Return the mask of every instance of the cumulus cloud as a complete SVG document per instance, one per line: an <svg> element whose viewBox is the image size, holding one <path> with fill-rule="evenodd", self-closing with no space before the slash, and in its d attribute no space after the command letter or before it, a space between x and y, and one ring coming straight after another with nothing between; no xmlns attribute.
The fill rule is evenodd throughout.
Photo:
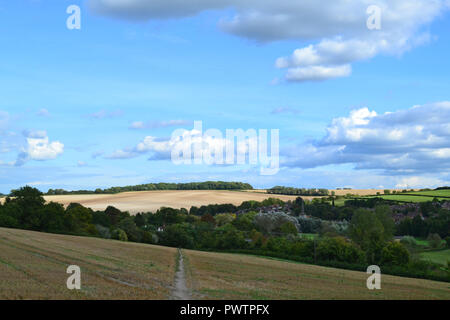
<svg viewBox="0 0 450 320"><path fill-rule="evenodd" d="M250 149L257 152L258 141L257 132L238 130L228 135L223 136L221 132L214 129L203 132L201 123L195 123L192 130L179 129L174 132L170 138L160 138L153 136L147 136L134 147L130 148L120 149L104 157L108 159L127 159L136 157L145 154L149 154L149 160L174 160L173 155L184 161L181 157L188 156L189 160L195 163L217 164L225 164L228 158L226 158L229 154L233 154L233 164L235 159L244 163ZM258 163L254 160L252 164Z"/></svg>
<svg viewBox="0 0 450 320"><path fill-rule="evenodd" d="M410 175L427 172L439 172L450 171L450 101L417 106L404 110L379 114L366 108L354 110L348 116L333 119L327 129L327 133L322 139L313 141L304 145L284 149L284 165L290 167L311 168L336 164L353 164L356 169L375 169L391 175ZM300 149L302 156L297 156Z"/></svg>
<svg viewBox="0 0 450 320"><path fill-rule="evenodd" d="M56 158L64 152L64 144L58 141L50 142L46 132L44 131L24 131L24 135L26 136L27 147L22 150L19 154L17 159L15 163L16 166L20 166L24 164L29 160L33 160L42 161L54 159Z"/></svg>
<svg viewBox="0 0 450 320"><path fill-rule="evenodd" d="M311 43L295 50L291 56L279 58L276 62L277 68L287 68L285 80L290 81L314 81L347 76L351 74L351 63L372 58L379 54L400 54L429 40L430 35L421 29L450 8L448 0L366 0L354 1L340 0L330 1L323 5L318 5L316 0L293 1L289 0L197 0L193 1L175 0L89 0L90 7L97 13L127 19L156 19L179 18L194 15L206 10L218 10L233 8L232 14L223 16L218 23L220 30L245 38L261 42L284 40L295 40ZM371 30L367 29L368 8L374 5L381 9L381 30Z"/></svg>

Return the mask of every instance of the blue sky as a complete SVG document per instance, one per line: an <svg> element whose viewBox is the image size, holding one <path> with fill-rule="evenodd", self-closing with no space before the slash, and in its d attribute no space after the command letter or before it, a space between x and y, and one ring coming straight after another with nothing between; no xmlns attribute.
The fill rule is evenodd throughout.
<svg viewBox="0 0 450 320"><path fill-rule="evenodd" d="M246 181L257 187L280 185L333 188L347 186L356 188L395 187L433 187L450 183L450 60L450 22L448 2L435 0L415 1L369 1L382 7L380 30L368 30L366 26L368 1L336 1L329 7L318 8L313 1L224 1L196 1L195 5L175 0L95 0L77 1L26 0L20 1L0 1L0 193L29 183L45 191L49 188L86 189L164 181L177 182L213 180ZM203 121L203 128L232 129L280 129L280 168L276 175L261 176L257 165L176 165L164 156L169 150L161 150L153 144L138 152L138 147L148 136L166 143L176 128L191 130L196 120ZM66 8L73 4L81 7L81 30L68 30Z"/></svg>

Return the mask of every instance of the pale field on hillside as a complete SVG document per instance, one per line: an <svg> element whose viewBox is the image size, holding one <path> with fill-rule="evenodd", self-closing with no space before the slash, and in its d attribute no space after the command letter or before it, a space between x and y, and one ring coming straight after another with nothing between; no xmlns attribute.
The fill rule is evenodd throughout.
<svg viewBox="0 0 450 320"><path fill-rule="evenodd" d="M50 234L28 231L0 228L0 299L170 299L175 271L176 250L172 248L83 237ZM81 290L68 290L66 284L67 279L70 275L66 272L68 265L78 265L81 269Z"/></svg>
<svg viewBox="0 0 450 320"><path fill-rule="evenodd" d="M193 206L199 207L203 205L214 204L230 204L239 205L243 202L249 200L263 201L263 200L271 197L280 199L285 201L290 200L295 200L296 196L274 195L259 193L234 191L198 190L193 191L175 190L173 191L150 191L130 192L108 195L109 194L93 195L75 195L45 196L46 201L58 202L64 205L68 205L72 202L76 202L96 210L104 210L108 206L113 206L123 211L129 211L130 213L147 212L154 212L162 207L183 208L188 209Z"/></svg>
<svg viewBox="0 0 450 320"><path fill-rule="evenodd" d="M324 267L276 260L245 255L202 252L187 250L183 250L187 272L188 284L193 292L193 297L200 299L280 299L284 300L325 299L450 299L450 283L383 275L381 279L381 290L368 290L366 284L368 274L361 272Z"/></svg>

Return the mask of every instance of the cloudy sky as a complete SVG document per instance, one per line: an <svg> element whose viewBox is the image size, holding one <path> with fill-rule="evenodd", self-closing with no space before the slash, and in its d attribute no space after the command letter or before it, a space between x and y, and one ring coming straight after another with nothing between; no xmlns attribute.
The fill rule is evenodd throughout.
<svg viewBox="0 0 450 320"><path fill-rule="evenodd" d="M0 0L0 193L28 184L41 188L88 189L154 182L179 182L213 180L245 181L259 187L282 185L301 187L405 188L450 185L450 0L338 0L318 3L314 0L70 0L34 0L12 1ZM184 129L193 133L196 121L201 121L203 130L214 129L225 134L227 129L279 129L280 170L274 175L261 175L259 164L174 164L170 158L171 152L180 142L171 137L174 130ZM81 29L68 30L66 22L70 15L66 11L71 4L81 7ZM380 28L367 28L371 24L380 21Z"/></svg>

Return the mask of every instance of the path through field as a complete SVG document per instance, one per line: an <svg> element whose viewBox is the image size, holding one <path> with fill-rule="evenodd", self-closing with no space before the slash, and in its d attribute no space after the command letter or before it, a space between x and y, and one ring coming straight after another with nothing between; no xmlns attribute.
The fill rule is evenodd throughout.
<svg viewBox="0 0 450 320"><path fill-rule="evenodd" d="M175 273L174 289L172 294L172 298L175 300L189 300L191 299L191 295L190 291L187 287L186 282L186 278L184 265L183 254L181 249L178 249L178 268L176 274Z"/></svg>

